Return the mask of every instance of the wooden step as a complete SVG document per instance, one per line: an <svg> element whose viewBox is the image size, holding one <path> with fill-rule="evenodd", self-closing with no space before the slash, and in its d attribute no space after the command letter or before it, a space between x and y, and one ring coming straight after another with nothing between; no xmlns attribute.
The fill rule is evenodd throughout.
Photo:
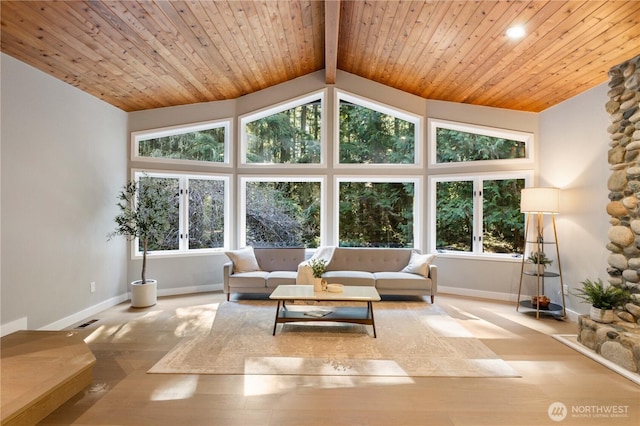
<svg viewBox="0 0 640 426"><path fill-rule="evenodd" d="M93 369L96 360L89 348L77 331L19 331L0 338L1 352L0 370L1 384L0 409L0 425L31 425L36 424L65 402L91 384Z"/></svg>

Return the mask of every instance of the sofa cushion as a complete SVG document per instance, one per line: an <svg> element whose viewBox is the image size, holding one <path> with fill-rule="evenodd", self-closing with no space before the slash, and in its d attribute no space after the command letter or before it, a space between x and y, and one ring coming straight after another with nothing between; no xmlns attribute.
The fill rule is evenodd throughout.
<svg viewBox="0 0 640 426"><path fill-rule="evenodd" d="M404 267L401 271L406 273L417 274L427 277L429 274L429 266L435 257L435 254L420 254L416 252L412 252L408 265Z"/></svg>
<svg viewBox="0 0 640 426"><path fill-rule="evenodd" d="M275 271L269 273L266 279L266 288L274 288L280 285L295 285L296 283L297 271Z"/></svg>
<svg viewBox="0 0 640 426"><path fill-rule="evenodd" d="M336 247L329 263L327 266L327 271L364 271L368 272L391 271L400 271L408 264L411 257L412 250L400 248L350 248Z"/></svg>
<svg viewBox="0 0 640 426"><path fill-rule="evenodd" d="M373 273L361 271L328 271L323 274L323 278L327 280L328 283L336 283L351 286L375 286L375 279Z"/></svg>
<svg viewBox="0 0 640 426"><path fill-rule="evenodd" d="M251 272L247 272L235 273L229 277L229 285L234 288L266 288L266 281L269 273L264 271L255 271Z"/></svg>
<svg viewBox="0 0 640 426"><path fill-rule="evenodd" d="M305 260L305 247L299 248L254 248L255 257L260 268L260 270L267 271L296 271L299 264Z"/></svg>
<svg viewBox="0 0 640 426"><path fill-rule="evenodd" d="M233 263L233 273L260 271L260 268L257 262L254 252L253 247L247 247L242 249L236 250L226 251L225 253Z"/></svg>
<svg viewBox="0 0 640 426"><path fill-rule="evenodd" d="M374 274L376 282L376 288L383 290L386 289L421 290L430 290L432 283L431 279L425 278L424 276L416 274L403 272L378 272Z"/></svg>

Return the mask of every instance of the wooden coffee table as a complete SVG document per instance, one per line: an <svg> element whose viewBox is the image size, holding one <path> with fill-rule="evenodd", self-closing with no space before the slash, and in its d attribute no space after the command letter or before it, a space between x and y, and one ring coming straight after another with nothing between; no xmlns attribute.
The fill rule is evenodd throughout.
<svg viewBox="0 0 640 426"><path fill-rule="evenodd" d="M275 336L277 324L292 322L341 322L371 325L373 329L373 338L377 337L376 333L373 308L372 302L381 300L376 288L369 286L344 286L341 293L326 292L314 292L313 285L280 285L271 293L270 298L278 301L273 332ZM292 309L286 306L286 302L295 300L312 301L361 302L365 302L367 306L297 306Z"/></svg>

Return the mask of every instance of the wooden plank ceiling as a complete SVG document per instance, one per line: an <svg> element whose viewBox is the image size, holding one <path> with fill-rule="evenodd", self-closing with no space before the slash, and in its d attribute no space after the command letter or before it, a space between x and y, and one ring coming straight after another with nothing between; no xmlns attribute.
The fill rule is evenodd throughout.
<svg viewBox="0 0 640 426"><path fill-rule="evenodd" d="M640 1L330 1L298 0L274 1L1 1L1 51L126 111L131 111L235 98L326 68L327 83L336 81L336 68L425 98L538 112L606 81L608 68L640 54ZM505 30L516 23L524 26L528 34L518 41L505 38Z"/></svg>

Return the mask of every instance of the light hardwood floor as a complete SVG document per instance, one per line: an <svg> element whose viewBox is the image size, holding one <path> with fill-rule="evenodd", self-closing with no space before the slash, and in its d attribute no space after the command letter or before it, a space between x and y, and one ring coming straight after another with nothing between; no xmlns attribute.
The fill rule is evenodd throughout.
<svg viewBox="0 0 640 426"><path fill-rule="evenodd" d="M188 320L181 318L180 307L225 302L222 292L160 298L156 307L132 310L126 302L87 319L100 319L82 330L97 360L92 386L44 419L42 425L364 425L372 426L425 425L640 425L640 386L598 364L552 338L551 333L570 334L576 332L576 324L547 317L538 320L527 314L516 312L514 304L439 294L435 302L518 371L523 377L506 379L468 378L415 378L207 375L180 375L146 374L147 370L174 346L189 327ZM550 404L561 401L568 408L568 416L560 422L552 421L548 414ZM607 417L602 413L614 409L622 413L617 417Z"/></svg>

